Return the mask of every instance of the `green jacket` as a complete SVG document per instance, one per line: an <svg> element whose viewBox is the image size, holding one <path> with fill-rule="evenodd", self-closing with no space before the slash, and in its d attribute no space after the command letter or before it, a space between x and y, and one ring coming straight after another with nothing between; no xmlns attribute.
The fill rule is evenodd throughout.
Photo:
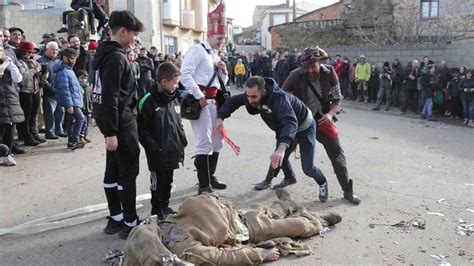
<svg viewBox="0 0 474 266"><path fill-rule="evenodd" d="M359 64L361 63L357 64L355 71L355 74L356 80L363 80L367 81L370 79L371 75L371 67L369 63Z"/></svg>

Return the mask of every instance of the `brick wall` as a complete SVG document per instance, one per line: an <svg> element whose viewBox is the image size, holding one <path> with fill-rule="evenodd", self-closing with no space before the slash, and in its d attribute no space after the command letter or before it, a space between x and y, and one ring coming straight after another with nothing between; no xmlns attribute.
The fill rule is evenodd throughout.
<svg viewBox="0 0 474 266"><path fill-rule="evenodd" d="M40 13L33 11L22 11L20 6L12 5L4 6L0 4L0 27L4 28L5 27L9 28L13 26L22 28L24 30L27 40L30 40L38 44L41 40L42 34L48 32L46 33L56 32L60 27L62 23L62 19L61 15L57 14L46 14Z"/></svg>
<svg viewBox="0 0 474 266"><path fill-rule="evenodd" d="M352 46L332 46L322 47L332 55L340 54L343 57L348 57L350 61L354 57L364 54L367 58L368 62L372 64L387 61L391 61L395 58L399 58L404 67L408 61L416 59L421 62L422 58L426 55L436 62L438 63L442 60L447 60L449 67L457 67L464 65L468 68L474 68L474 39L458 41L449 44L433 44L411 45L387 46L374 46L370 45Z"/></svg>
<svg viewBox="0 0 474 266"><path fill-rule="evenodd" d="M311 21L332 20L341 19L341 13L342 3L338 2L329 6L321 8L309 13L299 17L295 20L298 22Z"/></svg>

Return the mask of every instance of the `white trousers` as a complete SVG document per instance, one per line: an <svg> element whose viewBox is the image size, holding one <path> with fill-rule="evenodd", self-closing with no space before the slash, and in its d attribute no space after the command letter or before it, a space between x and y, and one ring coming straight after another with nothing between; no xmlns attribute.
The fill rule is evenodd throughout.
<svg viewBox="0 0 474 266"><path fill-rule="evenodd" d="M214 152L218 152L222 149L223 145L222 136L220 132L216 132L213 136L212 133L212 129L215 124L217 117L217 107L215 99L207 99L208 105L201 110L199 120L191 120L191 125L195 138L195 155L210 155Z"/></svg>

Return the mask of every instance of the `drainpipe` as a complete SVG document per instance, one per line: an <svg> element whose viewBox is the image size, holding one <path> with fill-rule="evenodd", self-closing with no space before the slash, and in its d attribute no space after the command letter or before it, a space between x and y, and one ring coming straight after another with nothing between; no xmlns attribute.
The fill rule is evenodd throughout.
<svg viewBox="0 0 474 266"><path fill-rule="evenodd" d="M296 22L296 4L295 0L293 0L293 22Z"/></svg>
<svg viewBox="0 0 474 266"><path fill-rule="evenodd" d="M163 25L163 5L162 0L159 1L160 17L160 35L161 49L161 53L164 53L164 42Z"/></svg>

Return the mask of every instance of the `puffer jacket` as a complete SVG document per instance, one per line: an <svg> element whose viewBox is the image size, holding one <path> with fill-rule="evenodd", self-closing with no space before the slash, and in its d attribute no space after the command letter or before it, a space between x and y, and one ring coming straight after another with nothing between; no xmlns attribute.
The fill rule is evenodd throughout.
<svg viewBox="0 0 474 266"><path fill-rule="evenodd" d="M465 78L466 79L461 80L459 84L459 90L461 98L462 99L468 101L474 99L474 80L473 78L469 79Z"/></svg>
<svg viewBox="0 0 474 266"><path fill-rule="evenodd" d="M83 98L81 92L82 89L72 68L63 63L63 61L60 61L53 65L53 70L55 74L56 97L58 105L68 108L69 107L76 107L83 108Z"/></svg>
<svg viewBox="0 0 474 266"><path fill-rule="evenodd" d="M24 121L24 114L19 101L19 96L18 91L12 79L11 73L8 67L5 71L3 76L0 76L0 124L7 124L14 123L12 124L20 123Z"/></svg>

